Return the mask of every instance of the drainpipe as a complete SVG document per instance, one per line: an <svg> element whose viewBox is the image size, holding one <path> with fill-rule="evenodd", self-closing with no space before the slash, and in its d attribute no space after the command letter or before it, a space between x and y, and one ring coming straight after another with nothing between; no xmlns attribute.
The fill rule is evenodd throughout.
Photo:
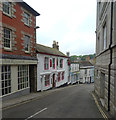
<svg viewBox="0 0 116 120"><path fill-rule="evenodd" d="M110 53L110 62L108 68L108 73L109 71L108 78L108 111L110 111L110 86L111 76L110 78L111 74L111 70L112 60L112 37L113 23L113 1L111 1L111 17L110 30L110 43L109 47Z"/></svg>

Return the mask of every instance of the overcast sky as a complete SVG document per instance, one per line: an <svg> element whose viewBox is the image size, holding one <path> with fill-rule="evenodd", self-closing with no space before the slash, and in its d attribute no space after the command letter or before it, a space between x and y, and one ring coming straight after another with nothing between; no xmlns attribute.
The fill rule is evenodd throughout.
<svg viewBox="0 0 116 120"><path fill-rule="evenodd" d="M41 16L37 17L37 26L41 27L37 30L37 43L42 44L47 46L52 47L53 40L56 40L58 43L59 41L59 47L60 51L66 54L66 52L70 52L70 55L80 55L91 54L95 53L95 40L96 34L95 36L96 22L96 0L23 0L26 2L38 12L41 14L39 15Z"/></svg>

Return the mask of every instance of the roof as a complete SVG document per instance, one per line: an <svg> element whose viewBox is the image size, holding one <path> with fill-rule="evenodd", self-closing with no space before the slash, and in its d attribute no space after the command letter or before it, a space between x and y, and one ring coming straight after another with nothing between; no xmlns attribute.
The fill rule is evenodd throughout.
<svg viewBox="0 0 116 120"><path fill-rule="evenodd" d="M19 4L27 10L31 12L33 15L37 16L41 15L37 12L25 2L23 1L24 2L19 2Z"/></svg>
<svg viewBox="0 0 116 120"><path fill-rule="evenodd" d="M38 53L51 55L64 57L68 57L67 56L58 50L57 49L46 46L40 44L36 44L36 49Z"/></svg>
<svg viewBox="0 0 116 120"><path fill-rule="evenodd" d="M80 68L81 67L94 66L88 61L79 61Z"/></svg>

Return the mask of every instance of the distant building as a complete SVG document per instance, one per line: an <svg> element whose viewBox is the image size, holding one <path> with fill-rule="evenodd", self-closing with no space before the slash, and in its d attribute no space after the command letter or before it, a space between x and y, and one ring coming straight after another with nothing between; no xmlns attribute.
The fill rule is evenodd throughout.
<svg viewBox="0 0 116 120"><path fill-rule="evenodd" d="M41 91L56 87L60 87L59 86L67 84L68 82L69 71L68 66L68 57L61 52L59 51L59 47L58 43L54 41L53 44L53 48L38 44L37 45L37 57L38 61L37 70L37 91Z"/></svg>
<svg viewBox="0 0 116 120"><path fill-rule="evenodd" d="M71 84L73 84L79 82L79 63L77 62L72 62L70 65L70 69L71 67L70 72Z"/></svg>
<svg viewBox="0 0 116 120"><path fill-rule="evenodd" d="M95 73L95 92L98 96L101 102L105 109L110 112L112 116L116 118L116 2L104 2L101 1L97 2L97 18L96 37L96 54Z"/></svg>
<svg viewBox="0 0 116 120"><path fill-rule="evenodd" d="M80 70L79 75L79 82L82 83L90 83L94 82L94 66L88 61L80 61L79 64L79 72Z"/></svg>
<svg viewBox="0 0 116 120"><path fill-rule="evenodd" d="M36 69L37 65L36 50L36 28L35 30L36 24L36 16L37 16L41 15L37 12L26 3L24 2L12 2L8 1L10 2L0 2L0 51L0 91L3 93L0 96L3 100L9 99L15 97L22 95L28 94L33 91L34 91L34 83L36 80Z"/></svg>

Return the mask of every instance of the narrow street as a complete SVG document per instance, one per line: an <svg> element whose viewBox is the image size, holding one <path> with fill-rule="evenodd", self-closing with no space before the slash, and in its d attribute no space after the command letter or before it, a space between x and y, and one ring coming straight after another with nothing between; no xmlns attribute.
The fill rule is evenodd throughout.
<svg viewBox="0 0 116 120"><path fill-rule="evenodd" d="M36 118L102 118L102 116L99 111L97 107L91 94L94 88L93 84L77 84L75 85L69 86L62 88L57 88L60 90L57 90L57 91L42 97L40 99L34 100L31 101L24 104L19 105L8 109L3 110L3 118L23 118L27 120L27 119Z"/></svg>

